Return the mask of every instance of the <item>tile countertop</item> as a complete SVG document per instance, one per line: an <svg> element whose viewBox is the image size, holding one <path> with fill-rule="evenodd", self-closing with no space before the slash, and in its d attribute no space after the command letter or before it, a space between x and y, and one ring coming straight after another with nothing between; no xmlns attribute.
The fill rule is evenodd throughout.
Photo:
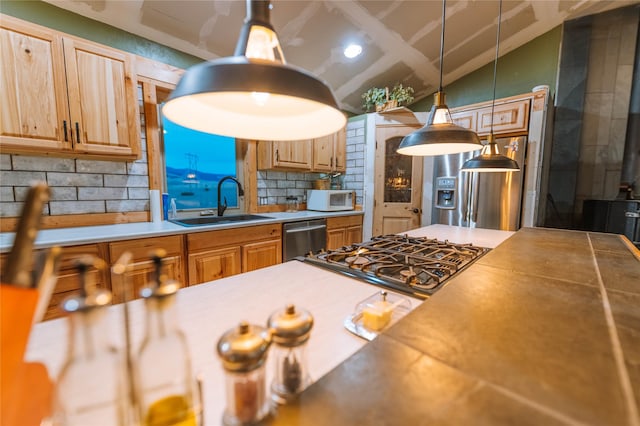
<svg viewBox="0 0 640 426"><path fill-rule="evenodd" d="M297 260L199 285L181 289L177 296L178 317L188 340L195 372L202 375L204 386L205 420L207 425L219 425L225 401L223 376L219 360L215 354L215 345L220 336L228 329L237 325L241 319L251 323L264 324L271 313L289 303L308 309L316 319L307 350L310 372L314 380L322 377L366 344L365 340L353 335L344 328L343 322L359 302L377 292L380 288L298 261ZM67 324L65 318L38 323L32 332L27 353L28 360L45 362L51 377L56 377L63 363L67 344ZM512 232L461 229L439 225L412 230L411 235L420 234L461 243L489 242L493 247L510 236ZM140 341L143 327L143 304L139 299L130 303L132 339L135 343ZM122 324L122 309L121 305L108 308L111 325ZM112 326L113 339L121 348L122 330ZM412 309L424 302L411 298ZM268 368L269 376L274 368Z"/></svg>
<svg viewBox="0 0 640 426"><path fill-rule="evenodd" d="M296 404L282 407L270 423L274 425L497 425L640 425L640 252L619 235L525 227L455 277L441 290L380 336L305 390Z"/></svg>
<svg viewBox="0 0 640 426"><path fill-rule="evenodd" d="M282 222L297 221L350 215L365 214L359 210L332 212L322 212L305 210L293 213L287 212L265 213L255 213L261 216L265 216L270 219L263 219L240 222L187 227L166 221L156 222L144 222L120 224L52 229L39 230L35 244L36 248L44 248L59 245L63 246L101 242L190 233L232 228L244 227ZM0 252L10 251L16 233L0 233Z"/></svg>

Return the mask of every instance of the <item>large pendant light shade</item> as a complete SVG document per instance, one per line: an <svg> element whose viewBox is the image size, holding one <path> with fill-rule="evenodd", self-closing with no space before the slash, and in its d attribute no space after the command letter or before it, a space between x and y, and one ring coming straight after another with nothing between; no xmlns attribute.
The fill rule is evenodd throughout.
<svg viewBox="0 0 640 426"><path fill-rule="evenodd" d="M434 104L424 127L404 137L396 151L401 154L416 156L430 156L450 154L472 151L482 148L480 140L476 133L453 123L450 112L445 101L445 95L442 88L442 70L444 46L446 0L443 0L442 23L440 59L440 74L439 89L434 96Z"/></svg>
<svg viewBox="0 0 640 426"><path fill-rule="evenodd" d="M323 82L302 69L286 64L276 34L269 21L269 2L247 0L247 16L240 35L234 56L210 61L189 68L180 81L162 110L164 117L179 125L204 132L245 139L270 140L291 140L317 138L336 132L345 126L347 117L340 111L330 88Z"/></svg>
<svg viewBox="0 0 640 426"><path fill-rule="evenodd" d="M496 85L497 65L499 49L499 43L501 20L502 1L500 0L499 8L496 47L496 51L494 63L493 88L493 95L491 117L490 133L488 136L486 145L482 149L480 155L474 157L464 163L461 169L464 172L511 172L521 170L515 160L503 155L499 153L499 149L493 133L493 118L495 106L495 93Z"/></svg>

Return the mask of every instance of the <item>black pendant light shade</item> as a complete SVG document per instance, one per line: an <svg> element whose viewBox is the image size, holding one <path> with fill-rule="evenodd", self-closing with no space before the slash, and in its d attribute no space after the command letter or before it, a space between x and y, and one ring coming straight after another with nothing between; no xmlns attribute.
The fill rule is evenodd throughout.
<svg viewBox="0 0 640 426"><path fill-rule="evenodd" d="M269 2L247 0L247 16L240 35L234 56L214 60L196 65L188 69L162 109L163 116L176 124L203 132L246 139L269 140L291 140L315 138L336 132L345 126L347 117L340 111L330 87L303 69L286 64L276 34L269 21Z"/></svg>
<svg viewBox="0 0 640 426"><path fill-rule="evenodd" d="M482 148L480 140L476 133L453 123L449 110L444 102L445 94L440 91L435 94L435 101L430 112L427 122L422 128L404 137L396 152L402 154L416 156L430 156L450 154L472 151Z"/></svg>
<svg viewBox="0 0 640 426"><path fill-rule="evenodd" d="M497 143L495 141L493 134L488 136L487 144L484 145L480 154L465 162L460 171L469 172L511 172L521 170L515 160L500 154Z"/></svg>
<svg viewBox="0 0 640 426"><path fill-rule="evenodd" d="M440 76L439 89L434 96L434 104L431 110L426 124L420 129L404 137L396 151L401 154L416 156L430 156L450 154L465 152L481 149L482 145L478 136L475 132L456 125L452 121L450 112L445 102L445 95L442 89L442 70L444 46L446 0L443 0L440 60Z"/></svg>
<svg viewBox="0 0 640 426"><path fill-rule="evenodd" d="M493 133L493 117L495 105L495 95L497 66L499 47L499 40L501 21L501 17L502 1L499 1L499 7L498 24L496 46L496 53L494 63L493 90L493 95L491 117L490 133L487 139L487 143L482 149L480 154L465 162L460 171L467 172L511 172L520 170L516 161L499 153L499 149Z"/></svg>

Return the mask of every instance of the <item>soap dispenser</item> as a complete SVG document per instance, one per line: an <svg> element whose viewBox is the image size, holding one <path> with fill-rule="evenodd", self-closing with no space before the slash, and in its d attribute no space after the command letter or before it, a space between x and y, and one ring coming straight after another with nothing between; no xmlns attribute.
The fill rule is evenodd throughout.
<svg viewBox="0 0 640 426"><path fill-rule="evenodd" d="M68 315L69 327L67 356L56 383L53 412L53 425L84 426L98 423L114 425L126 424L128 416L127 410L126 383L124 359L108 341L109 331L107 325L106 308L110 305L111 295L108 291L97 288L90 278L89 271L92 267L101 270L106 266L105 262L92 256L84 256L76 262L80 284L80 294L63 300L62 308Z"/></svg>
<svg viewBox="0 0 640 426"><path fill-rule="evenodd" d="M199 399L196 391L187 342L185 336L179 328L176 310L176 293L179 288L178 282L168 279L162 272L162 261L167 252L163 250L157 250L151 253L155 269L153 279L140 293L145 303L146 328L143 340L136 359L137 383L139 394L138 399L141 423L146 426L167 426L171 425L196 426L200 418Z"/></svg>

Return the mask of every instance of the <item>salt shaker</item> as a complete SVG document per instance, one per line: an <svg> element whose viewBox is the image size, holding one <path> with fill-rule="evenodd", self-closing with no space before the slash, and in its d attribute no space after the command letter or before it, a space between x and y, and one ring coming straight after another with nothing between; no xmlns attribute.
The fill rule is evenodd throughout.
<svg viewBox="0 0 640 426"><path fill-rule="evenodd" d="M271 314L268 320L268 326L272 334L272 338L275 345L274 352L275 376L271 385L272 398L276 403L283 404L296 398L298 394L310 384L311 380L307 365L306 344L310 336L310 332L313 326L313 318L309 312L303 309L298 309L291 304Z"/></svg>
<svg viewBox="0 0 640 426"><path fill-rule="evenodd" d="M265 372L265 363L271 342L271 336L266 328L241 322L237 327L227 331L219 340L217 344L217 352L221 359L225 371L226 395L227 400L222 423L227 426L246 425L256 424L262 420L269 414L270 402L266 395Z"/></svg>

